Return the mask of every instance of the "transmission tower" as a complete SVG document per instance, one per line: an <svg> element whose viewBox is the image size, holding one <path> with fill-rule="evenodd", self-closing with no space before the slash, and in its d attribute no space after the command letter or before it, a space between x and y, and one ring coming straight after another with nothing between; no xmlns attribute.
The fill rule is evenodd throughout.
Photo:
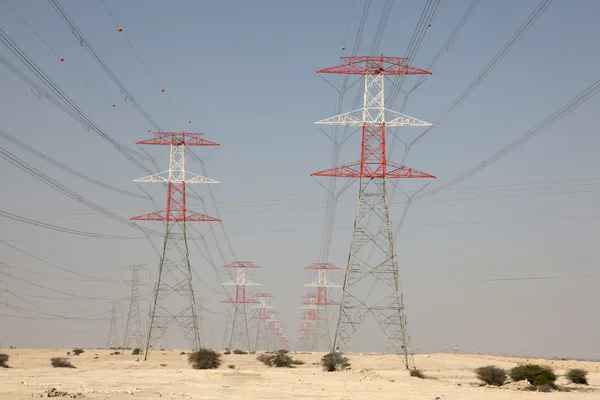
<svg viewBox="0 0 600 400"><path fill-rule="evenodd" d="M119 300L110 300L111 308L111 316L107 342L106 349L113 349L118 347L117 318L117 312L119 304Z"/></svg>
<svg viewBox="0 0 600 400"><path fill-rule="evenodd" d="M254 308L258 308L258 314L251 318L258 321L256 325L256 338L254 350L270 350L269 341L269 330L266 324L273 314L277 313L272 305L268 304L267 299L274 297L268 293L257 293L253 296L259 300L259 304L251 306Z"/></svg>
<svg viewBox="0 0 600 400"><path fill-rule="evenodd" d="M123 349L128 349L133 342L133 348L141 348L142 344L142 330L139 305L139 271L146 268L138 265L134 265L124 269L131 271L131 291L129 309L125 327L123 343Z"/></svg>
<svg viewBox="0 0 600 400"><path fill-rule="evenodd" d="M218 144L204 139L200 133L187 133L183 132L155 132L153 138L135 143L150 145L170 146L170 159L169 170L135 180L136 182L167 183L167 201L165 209L130 219L135 220L164 221L166 226L162 253L150 311L148 330L144 352L144 360L146 360L151 349L155 347L171 326L176 325L188 341L192 350L201 347L201 338L196 310L186 233L186 222L219 222L219 219L188 210L186 203L186 184L212 184L219 182L187 171L185 167L186 146L219 146Z"/></svg>
<svg viewBox="0 0 600 400"><path fill-rule="evenodd" d="M315 321L314 328L311 332L312 336L311 344L308 349L312 351L316 351L323 347L330 348L332 347L328 315L325 306L339 306L341 303L328 299L327 287L342 287L327 280L327 271L338 270L342 269L329 263L314 263L304 268L306 270L318 270L318 281L303 285L306 287L316 288L317 292L313 301L316 305L320 318Z"/></svg>
<svg viewBox="0 0 600 400"><path fill-rule="evenodd" d="M237 269L237 273L236 280L223 283L222 285L232 285L236 286L236 293L235 298L231 298L220 302L225 303L234 304L234 314L230 334L228 347L231 351L233 345L251 350L250 337L248 326L248 320L246 310L246 304L257 304L260 302L246 296L246 286L260 285L246 279L245 273L247 269L255 269L260 267L249 261L236 261L226 265L223 268L232 268Z"/></svg>
<svg viewBox="0 0 600 400"><path fill-rule="evenodd" d="M415 368L407 327L396 253L389 212L387 188L387 179L410 178L434 178L434 176L387 160L386 147L386 126L432 126L426 122L386 109L384 98L384 80L387 75L422 75L430 72L409 66L406 58L375 56L357 56L353 57L342 57L340 65L317 71L319 73L360 75L364 77L364 101L363 108L329 118L315 123L327 125L362 126L361 156L358 161L311 174L311 176L341 177L359 179L360 186L353 233L343 287L342 298L333 347L333 351L342 350L349 345L351 339L368 314L372 314L396 352L401 355L406 368Z"/></svg>

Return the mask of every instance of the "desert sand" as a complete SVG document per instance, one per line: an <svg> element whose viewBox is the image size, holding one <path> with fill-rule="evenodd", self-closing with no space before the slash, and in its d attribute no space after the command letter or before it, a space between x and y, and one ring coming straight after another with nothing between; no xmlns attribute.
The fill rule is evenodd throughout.
<svg viewBox="0 0 600 400"><path fill-rule="evenodd" d="M316 399L437 399L540 399L545 397L555 399L600 399L600 362L533 360L528 361L552 366L558 374L563 374L566 368L581 368L589 371L589 387L567 384L562 375L557 383L575 389L570 392L543 393L524 391L513 388L480 387L473 371L477 367L491 364L508 368L527 361L523 359L490 356L441 354L419 355L415 357L418 368L434 379L421 379L409 376L397 356L376 354L347 354L352 365L351 370L339 372L325 372L320 369L319 360L323 353L291 353L294 357L307 363L293 369L268 367L257 361L255 355L224 355L222 366L217 370L193 370L187 362L187 356L176 350L154 351L146 362L128 352L123 355L110 355L110 351L89 349L79 356L69 357L76 369L54 368L49 363L50 357L65 356L70 349L17 349L1 351L10 355L9 369L0 369L0 400L30 399L53 388L73 394L80 393L87 399ZM227 365L236 365L233 370Z"/></svg>

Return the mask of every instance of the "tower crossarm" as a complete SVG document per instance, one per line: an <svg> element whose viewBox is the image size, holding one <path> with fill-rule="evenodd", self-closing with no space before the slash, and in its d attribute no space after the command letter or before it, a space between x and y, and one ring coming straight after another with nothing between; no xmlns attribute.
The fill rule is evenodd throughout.
<svg viewBox="0 0 600 400"><path fill-rule="evenodd" d="M354 74L359 75L370 74L393 75L431 75L431 72L408 65L408 59L401 57L371 56L354 56L350 57L341 57L342 64L316 71L318 73L343 74Z"/></svg>
<svg viewBox="0 0 600 400"><path fill-rule="evenodd" d="M311 176L354 178L391 178L395 179L404 178L436 178L433 175L386 160L384 164L377 162L364 162L358 161L317 172L311 174ZM361 166L363 167L361 172Z"/></svg>
<svg viewBox="0 0 600 400"><path fill-rule="evenodd" d="M190 133L182 131L183 132L155 132L153 138L137 142L135 144L154 145L195 146L220 146L220 144L204 139L202 133Z"/></svg>
<svg viewBox="0 0 600 400"><path fill-rule="evenodd" d="M375 118L373 118L373 113L368 113L365 119L363 121L364 108L337 115L315 122L315 124L324 125L362 126L364 124L375 124L384 123L388 126L400 127L421 127L432 126L432 124L404 114L402 114L383 107L383 111L394 118L384 121L379 121ZM368 107L369 110L378 110L376 107Z"/></svg>

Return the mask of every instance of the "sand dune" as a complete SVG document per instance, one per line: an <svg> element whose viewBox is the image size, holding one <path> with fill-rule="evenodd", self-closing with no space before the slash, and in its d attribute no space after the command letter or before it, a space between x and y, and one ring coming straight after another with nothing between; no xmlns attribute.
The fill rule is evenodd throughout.
<svg viewBox="0 0 600 400"><path fill-rule="evenodd" d="M140 361L128 351L124 356L109 355L110 351L87 349L82 355L69 357L76 369L52 368L48 359L55 356L66 356L67 349L20 349L2 351L12 356L9 361L10 369L0 369L0 400L29 399L52 388L71 393L81 393L88 399L261 399L436 399L539 399L546 396L555 399L600 399L600 363L573 361L531 360L537 363L551 365L560 375L568 368L582 368L589 371L590 386L584 389L571 384L575 391L569 392L539 393L507 388L480 387L473 371L476 367L492 364L504 367L511 367L525 360L492 356L435 354L415 356L418 367L434 379L411 378L396 356L376 354L348 354L353 368L348 371L328 373L321 370L319 363L322 353L298 353L293 356L307 363L294 369L268 367L257 361L255 355L225 355L220 369L208 371L193 370L188 364L185 356L174 350L153 352L148 361ZM567 384L562 376L558 384ZM235 369L227 368L234 363Z"/></svg>

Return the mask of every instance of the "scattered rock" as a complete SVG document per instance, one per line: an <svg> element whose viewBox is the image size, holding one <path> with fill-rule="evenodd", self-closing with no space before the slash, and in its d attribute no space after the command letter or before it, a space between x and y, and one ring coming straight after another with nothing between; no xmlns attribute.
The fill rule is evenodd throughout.
<svg viewBox="0 0 600 400"><path fill-rule="evenodd" d="M526 380L522 380L517 382L512 382L502 386L503 389L522 390L530 390L530 389L532 385Z"/></svg>

